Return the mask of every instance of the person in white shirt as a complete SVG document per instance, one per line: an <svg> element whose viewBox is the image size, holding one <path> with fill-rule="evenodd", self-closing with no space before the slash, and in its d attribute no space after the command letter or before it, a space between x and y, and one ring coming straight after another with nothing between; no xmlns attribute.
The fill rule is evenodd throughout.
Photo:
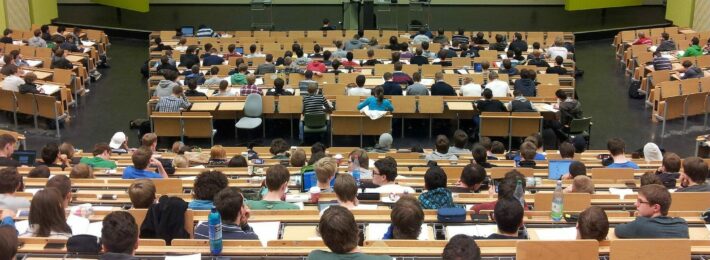
<svg viewBox="0 0 710 260"><path fill-rule="evenodd" d="M23 79L19 77L21 75L18 67L13 64L6 64L2 69L2 74L6 76L2 83L2 90L8 90L16 92L19 92L19 86L25 83Z"/></svg>
<svg viewBox="0 0 710 260"><path fill-rule="evenodd" d="M564 47L564 43L561 39L557 39L552 47L548 48L547 55L548 58L554 59L558 56L560 56L564 59L567 59L568 55L568 49Z"/></svg>
<svg viewBox="0 0 710 260"><path fill-rule="evenodd" d="M366 82L366 77L363 75L358 75L356 78L356 83L357 87L352 87L347 90L347 95L350 96L371 96L371 90L366 88L364 88L365 80Z"/></svg>
<svg viewBox="0 0 710 260"><path fill-rule="evenodd" d="M473 80L470 76L468 76L464 78L464 85L460 87L461 92L462 96L471 96L480 97L482 92L482 88L481 85L474 83Z"/></svg>
<svg viewBox="0 0 710 260"><path fill-rule="evenodd" d="M494 98L495 97L505 97L508 95L509 89L509 85L507 82L499 80L497 72L493 71L491 71L488 76L489 80L485 87L487 89L491 89Z"/></svg>
<svg viewBox="0 0 710 260"><path fill-rule="evenodd" d="M372 192L379 193L384 193L411 194L416 193L414 189L410 187L398 185L395 181L397 174L397 168L396 161L391 158L383 158L385 159L380 159L375 162L373 170L373 183L380 186L372 190Z"/></svg>

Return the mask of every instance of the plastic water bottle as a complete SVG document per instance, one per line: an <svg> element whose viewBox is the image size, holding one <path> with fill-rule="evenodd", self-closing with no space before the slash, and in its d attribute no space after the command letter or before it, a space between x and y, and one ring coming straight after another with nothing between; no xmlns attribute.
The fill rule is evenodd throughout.
<svg viewBox="0 0 710 260"><path fill-rule="evenodd" d="M210 251L212 255L220 255L222 251L223 247L222 240L222 226L220 213L213 207L208 217L209 231L209 237Z"/></svg>
<svg viewBox="0 0 710 260"><path fill-rule="evenodd" d="M352 172L351 170L354 179L355 179L357 187L360 188L360 170L358 156L356 155L354 155L352 163Z"/></svg>
<svg viewBox="0 0 710 260"><path fill-rule="evenodd" d="M524 195L524 193L522 185L522 180L518 179L516 184L516 188L514 193L514 197L520 202L522 207L525 208Z"/></svg>
<svg viewBox="0 0 710 260"><path fill-rule="evenodd" d="M562 186L562 182L558 180L557 183L555 190L553 194L552 204L551 211L551 216L552 220L556 222L561 220L562 219L563 211L563 199Z"/></svg>

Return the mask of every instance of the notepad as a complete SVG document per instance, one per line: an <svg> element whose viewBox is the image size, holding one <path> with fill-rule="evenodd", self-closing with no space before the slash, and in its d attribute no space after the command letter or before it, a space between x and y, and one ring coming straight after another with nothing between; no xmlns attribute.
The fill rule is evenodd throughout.
<svg viewBox="0 0 710 260"><path fill-rule="evenodd" d="M29 224L28 220L22 220L24 221L19 221L15 222L15 227L18 232L18 235L21 235L27 233L29 229Z"/></svg>
<svg viewBox="0 0 710 260"><path fill-rule="evenodd" d="M495 224L481 224L479 225L451 225L447 226L445 231L447 240L456 235L463 234L470 236L488 237L490 235L497 232L499 230Z"/></svg>
<svg viewBox="0 0 710 260"><path fill-rule="evenodd" d="M456 70L459 74L468 74L468 70L466 69L460 69Z"/></svg>
<svg viewBox="0 0 710 260"><path fill-rule="evenodd" d="M58 92L60 88L60 86L51 84L43 84L45 85L41 85L38 89L43 91L43 93L47 95L51 95Z"/></svg>
<svg viewBox="0 0 710 260"><path fill-rule="evenodd" d="M25 60L26 63L31 67L37 67L43 63L43 61L39 60Z"/></svg>
<svg viewBox="0 0 710 260"><path fill-rule="evenodd" d="M435 83L434 79L421 79L420 83L424 85L433 85Z"/></svg>
<svg viewBox="0 0 710 260"><path fill-rule="evenodd" d="M85 234L92 235L97 237L101 237L102 222L96 222L90 223L87 218L79 217L74 215L70 215L67 219L67 223L72 230L72 235L76 235Z"/></svg>
<svg viewBox="0 0 710 260"><path fill-rule="evenodd" d="M577 234L576 227L569 227L565 228L544 228L536 229L535 231L539 240L576 240Z"/></svg>
<svg viewBox="0 0 710 260"><path fill-rule="evenodd" d="M273 240L278 240L278 237L281 224L280 222L252 222L248 224L254 231L258 236L261 243L263 247L267 246L268 241Z"/></svg>
<svg viewBox="0 0 710 260"><path fill-rule="evenodd" d="M92 46L96 44L92 41L81 41L82 45L89 47L91 47Z"/></svg>
<svg viewBox="0 0 710 260"><path fill-rule="evenodd" d="M382 240L390 225L390 223L369 223L366 228L366 235L365 240ZM429 230L427 224L422 224L421 231L419 235L418 240L430 240L429 235Z"/></svg>

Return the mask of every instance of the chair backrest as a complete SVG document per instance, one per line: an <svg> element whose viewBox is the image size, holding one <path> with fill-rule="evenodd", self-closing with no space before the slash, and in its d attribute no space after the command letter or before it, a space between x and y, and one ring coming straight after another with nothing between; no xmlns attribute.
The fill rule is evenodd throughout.
<svg viewBox="0 0 710 260"><path fill-rule="evenodd" d="M326 126L326 122L327 118L326 114L304 114L304 126L311 128L318 128Z"/></svg>
<svg viewBox="0 0 710 260"><path fill-rule="evenodd" d="M610 259L635 260L635 259L654 260L670 260L691 259L691 247L690 240L684 239L618 239L610 241Z"/></svg>
<svg viewBox="0 0 710 260"><path fill-rule="evenodd" d="M194 212L189 209L185 211L184 228L190 234L190 238L194 237ZM136 222L139 233L142 225L146 217L148 209L130 209L129 212L134 218Z"/></svg>
<svg viewBox="0 0 710 260"><path fill-rule="evenodd" d="M563 196L563 208L565 212L575 212L582 211L591 206L591 194L587 193L564 193ZM535 204L534 210L539 211L550 211L553 197L553 193L544 192L538 192L534 194Z"/></svg>
<svg viewBox="0 0 710 260"><path fill-rule="evenodd" d="M525 168L505 167L494 167L489 169L486 171L490 171L490 178L493 179L500 179L504 178L507 173L514 170L517 171L526 177L534 177L534 173L533 168Z"/></svg>
<svg viewBox="0 0 710 260"><path fill-rule="evenodd" d="M37 105L37 115L41 117L53 119L59 118L65 115L64 107L62 105L61 101L57 101L55 97L51 96L41 95L35 95L35 101Z"/></svg>
<svg viewBox="0 0 710 260"><path fill-rule="evenodd" d="M540 74L536 76L536 81L543 85L558 85L560 84L559 79L559 75L557 74Z"/></svg>
<svg viewBox="0 0 710 260"><path fill-rule="evenodd" d="M589 127L591 123L591 117L585 117L587 118L573 119L571 120L569 128L570 128L569 132L572 133L580 133L584 131L588 130Z"/></svg>
<svg viewBox="0 0 710 260"><path fill-rule="evenodd" d="M634 170L630 168L592 168L591 173L591 177L595 180L601 179L614 180L634 180Z"/></svg>
<svg viewBox="0 0 710 260"><path fill-rule="evenodd" d="M14 94L16 98L17 110L18 113L33 115L36 113L37 107L35 101L34 94L29 93L25 94L21 94L18 92Z"/></svg>
<svg viewBox="0 0 710 260"><path fill-rule="evenodd" d="M262 114L262 96L257 94L249 94L246 99L245 105L244 108L244 115L248 117L260 117Z"/></svg>
<svg viewBox="0 0 710 260"><path fill-rule="evenodd" d="M169 178L165 179L153 179L156 189L156 194L162 195L173 194L179 194L183 193L182 180L177 178Z"/></svg>
<svg viewBox="0 0 710 260"><path fill-rule="evenodd" d="M418 109L419 113L428 114L439 114L443 113L444 109L443 96L419 96Z"/></svg>
<svg viewBox="0 0 710 260"><path fill-rule="evenodd" d="M584 260L598 259L599 253L599 242L595 240L554 241L538 241L522 240L517 242L515 260L558 259L586 259ZM639 250L637 247L633 250Z"/></svg>
<svg viewBox="0 0 710 260"><path fill-rule="evenodd" d="M0 110L14 112L17 108L16 99L15 101L15 96L12 91L0 89Z"/></svg>
<svg viewBox="0 0 710 260"><path fill-rule="evenodd" d="M678 118L682 117L685 113L685 107L687 96L669 96L665 100L659 104L659 110L660 112L666 120Z"/></svg>
<svg viewBox="0 0 710 260"><path fill-rule="evenodd" d="M390 99L392 103L393 107L397 109L392 113L396 114L411 113L416 113L416 97L414 96L391 96Z"/></svg>
<svg viewBox="0 0 710 260"><path fill-rule="evenodd" d="M510 125L511 117L509 113L505 112L498 113L494 112L483 112L480 116L481 121L480 126L480 135L488 137L505 137L509 136L510 130Z"/></svg>
<svg viewBox="0 0 710 260"><path fill-rule="evenodd" d="M707 108L708 103L707 102L708 92L702 92L700 93L694 93L687 96L686 114L689 116L693 115L697 115L706 113L708 109Z"/></svg>
<svg viewBox="0 0 710 260"><path fill-rule="evenodd" d="M360 97L358 96L336 96L335 105L337 109L335 110L340 111L358 111L357 106L360 101Z"/></svg>
<svg viewBox="0 0 710 260"><path fill-rule="evenodd" d="M154 112L150 115L153 128L153 132L160 137L177 137L182 136L182 127L181 120L179 112Z"/></svg>
<svg viewBox="0 0 710 260"><path fill-rule="evenodd" d="M329 95L344 95L346 87L346 84L340 83L327 83L329 84L325 84L321 85L323 94L324 95L328 96Z"/></svg>
<svg viewBox="0 0 710 260"><path fill-rule="evenodd" d="M708 193L702 192L675 192L671 194L672 202L670 207L670 211L704 211L710 208L710 196L708 196Z"/></svg>
<svg viewBox="0 0 710 260"><path fill-rule="evenodd" d="M184 133L183 131L183 135L187 137L198 137L207 138L212 137L214 129L213 126L213 118L210 112L183 112L182 117Z"/></svg>
<svg viewBox="0 0 710 260"><path fill-rule="evenodd" d="M513 112L511 118L511 136L516 137L526 137L532 134L539 133L541 129L542 123L542 116L537 112Z"/></svg>
<svg viewBox="0 0 710 260"><path fill-rule="evenodd" d="M303 100L302 96L279 96L278 111L282 114L298 114L302 113L303 109Z"/></svg>

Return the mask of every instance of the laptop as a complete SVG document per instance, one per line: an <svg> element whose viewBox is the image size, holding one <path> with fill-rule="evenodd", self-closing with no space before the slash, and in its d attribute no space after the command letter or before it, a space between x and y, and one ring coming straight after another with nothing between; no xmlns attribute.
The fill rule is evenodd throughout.
<svg viewBox="0 0 710 260"><path fill-rule="evenodd" d="M309 192L309 189L314 186L317 186L317 182L318 183L315 171L308 171L301 174L301 192ZM334 178L331 180L330 185L332 187L334 186L335 180L337 176L337 173Z"/></svg>
<svg viewBox="0 0 710 260"><path fill-rule="evenodd" d="M12 159L19 162L22 165L30 166L34 166L35 165L36 157L36 151L32 150L17 150L19 151L14 151L12 155Z"/></svg>
<svg viewBox="0 0 710 260"><path fill-rule="evenodd" d="M244 48L242 47L235 47L235 51L241 54L244 54Z"/></svg>
<svg viewBox="0 0 710 260"><path fill-rule="evenodd" d="M194 27L192 26L182 26L180 30L181 30L182 36L188 37L190 36L194 36Z"/></svg>
<svg viewBox="0 0 710 260"><path fill-rule="evenodd" d="M569 173L569 167L573 160L549 160L548 165L548 179L553 180L560 180L562 176L568 173Z"/></svg>

